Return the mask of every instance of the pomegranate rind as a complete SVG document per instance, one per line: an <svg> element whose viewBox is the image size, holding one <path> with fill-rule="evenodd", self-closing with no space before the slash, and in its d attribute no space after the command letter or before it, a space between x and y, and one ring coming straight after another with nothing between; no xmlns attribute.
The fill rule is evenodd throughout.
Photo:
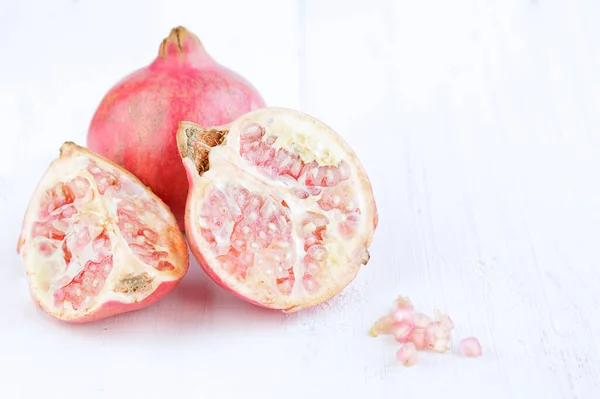
<svg viewBox="0 0 600 399"><path fill-rule="evenodd" d="M186 205L186 233L192 253L206 273L222 288L253 304L290 313L318 305L334 297L355 279L362 265L366 264L369 258L368 248L371 244L378 221L378 214L371 184L365 171L355 152L334 130L316 118L294 110L282 108L264 108L248 113L227 125L205 128L192 122L182 121L177 132L178 147L188 178L189 189ZM322 209L317 209L317 204L322 195L317 195L302 206L299 199L290 195L292 188L287 186L288 177L283 181L266 177L255 165L249 165L241 155L241 135L250 123L264 128L265 137L277 134L281 139L281 146L305 157L306 162L316 162L319 166L347 164L350 171L344 186L351 194L350 202L355 201L360 211L360 219L352 234L342 237L337 233L328 230L327 257L321 265L318 288L311 292L295 287L306 274L306 269L301 267L298 274L296 267L299 258L306 253L298 240L297 231L300 218L313 211L321 215L331 215ZM211 247L206 236L215 233L201 226L202 211L210 209L211 195L226 187L245 190L262 196L266 204L270 197L281 202L292 226L293 245L298 255L293 268L295 279L290 293L275 292L262 288L263 280L249 282L247 278L234 277L224 269L222 262L217 259L213 242ZM289 134L300 134L315 142L322 143L328 158L321 158L308 146L294 143L293 151L287 138ZM206 137L215 138L214 132L219 138L206 144ZM254 255L260 256L263 249L257 249ZM256 266L252 264L248 270Z"/></svg>
<svg viewBox="0 0 600 399"><path fill-rule="evenodd" d="M187 272L189 265L188 253L184 238L173 215L167 206L132 174L109 160L71 142L65 142L60 149L60 156L51 162L34 191L26 211L16 251L20 254L28 278L30 293L33 300L44 312L59 320L75 323L84 323L147 307L164 297L181 279ZM39 242L34 230L37 225L49 225L50 221L40 221L40 215L45 212L43 207L49 191L58 184L63 184L70 179L83 177L95 185L84 194L97 199L90 201L90 206L99 208L97 214L93 209L77 210L76 219L84 214L89 219L95 221L94 226L106 230L110 249L107 253L111 260L111 269L102 283L102 289L76 308L71 302L69 307L64 301L60 307L59 285L54 281L57 265L40 255ZM100 194L95 177L91 175L89 167L99 168L92 170L108 171L133 192L114 195L125 201L145 200L159 213L150 215L157 217L150 226L160 237L156 250L160 243L161 257L169 267L164 269L154 267L144 262L133 252L117 224L119 220L115 209L102 213L101 208L106 205L105 210L116 205ZM145 279L143 286L130 289L127 283L141 276ZM74 233L72 229L65 232L66 237ZM90 288L81 284L82 292ZM79 276L88 265L80 268Z"/></svg>

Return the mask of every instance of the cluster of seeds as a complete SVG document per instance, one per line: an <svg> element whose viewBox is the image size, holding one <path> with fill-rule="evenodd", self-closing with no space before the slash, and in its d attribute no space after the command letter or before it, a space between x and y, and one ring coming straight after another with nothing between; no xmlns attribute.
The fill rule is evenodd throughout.
<svg viewBox="0 0 600 399"><path fill-rule="evenodd" d="M300 190L295 193L300 199L305 199L312 195L319 195L321 191L320 187L332 187L337 185L341 182L350 179L350 167L343 161L336 165L321 165L316 161L304 162L298 154L285 149L272 147L277 140L277 136L273 135L266 136L265 128L257 124L248 124L240 135L240 157L249 164L257 167L260 172L273 179L279 178L286 181L286 175L308 187L306 191Z"/></svg>
<svg viewBox="0 0 600 399"><path fill-rule="evenodd" d="M135 256L145 263L161 271L170 271L175 269L169 261L169 253L158 248L164 239L140 218L155 220L160 217L160 210L154 202L137 196L131 181L99 167L95 162L90 160L87 169L93 179L79 176L65 182L59 182L45 192L41 201L38 219L32 226L32 235L36 240L40 253L50 262L55 252L62 251L62 259L58 268L63 276L54 283L58 286L53 295L56 307L71 307L77 311L90 304L93 298L101 292L109 275L113 269L112 238L106 225L114 220L122 235ZM109 215L103 206L93 206L102 203L102 198L117 202L117 215ZM105 212L102 216L104 220L96 221L97 212ZM96 195L92 189L94 183L100 196ZM136 195L135 199L126 196Z"/></svg>
<svg viewBox="0 0 600 399"><path fill-rule="evenodd" d="M352 238L356 233L362 215L354 199L353 186L349 180L351 172L350 165L343 159L335 165L320 165L316 160L304 162L298 153L276 146L277 136L267 134L264 127L255 123L248 123L241 132L239 153L242 159L252 166L276 186L283 182L296 198L290 198L291 209L285 199L280 199L247 189L234 180L223 190L215 188L209 193L200 210L201 235L209 245L224 270L241 281L248 279L258 279L265 288L276 288L276 294L290 295L296 283L301 284L307 293L314 294L321 289L321 276L329 255L325 240L326 234L334 229L344 238ZM294 210L294 204L298 199L310 201L313 205L301 219L301 226L293 226L290 217ZM296 254L294 238L298 233L304 241L304 254ZM293 266L299 262L303 264L298 275L294 273ZM338 220L332 227L330 222L334 217Z"/></svg>
<svg viewBox="0 0 600 399"><path fill-rule="evenodd" d="M442 313L438 310L435 311L435 320L421 312L415 312L413 304L408 297L399 296L394 302L392 311L378 319L370 329L369 334L374 337L387 334L393 336L397 342L402 344L396 355L397 359L406 366L414 366L418 361L418 350L428 350L440 353L444 353L450 349L449 345L451 332L454 328L454 323L448 315ZM479 341L474 336L462 340L460 344L461 353L468 357L481 357L482 351Z"/></svg>

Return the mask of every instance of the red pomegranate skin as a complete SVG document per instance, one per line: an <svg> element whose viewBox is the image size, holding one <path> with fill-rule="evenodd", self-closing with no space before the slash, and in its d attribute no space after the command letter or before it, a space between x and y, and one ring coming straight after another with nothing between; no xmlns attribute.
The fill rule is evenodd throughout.
<svg viewBox="0 0 600 399"><path fill-rule="evenodd" d="M167 204L176 218L180 228L184 231L184 217L188 186L186 174L179 155L175 136L180 121L191 121L204 126L217 126L225 124L252 110L265 107L265 103L258 91L244 78L216 62L205 50L199 39L183 27L172 29L170 34L161 44L158 56L150 65L139 70L124 78L111 89L102 100L92 119L87 138L88 148L122 166L134 174Z"/></svg>
<svg viewBox="0 0 600 399"><path fill-rule="evenodd" d="M161 284L152 294L141 301L131 304L126 304L116 301L105 302L101 307L92 313L86 315L75 319L63 320L72 324L84 324L100 320L117 315L122 313L140 310L156 303L165 296L177 285L179 281L169 281ZM38 300L34 300L40 308L41 306Z"/></svg>

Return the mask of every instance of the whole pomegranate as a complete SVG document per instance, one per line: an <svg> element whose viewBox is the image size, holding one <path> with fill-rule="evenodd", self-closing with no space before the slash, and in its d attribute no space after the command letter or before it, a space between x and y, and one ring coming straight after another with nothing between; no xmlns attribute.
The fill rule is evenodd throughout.
<svg viewBox="0 0 600 399"><path fill-rule="evenodd" d="M27 208L17 249L23 260L28 277L31 294L35 302L47 313L59 319L71 322L86 322L145 307L157 301L173 288L188 270L188 254L183 235L168 207L133 175L115 164L73 143L67 142L61 147L60 156L51 163L38 185Z"/></svg>
<svg viewBox="0 0 600 399"><path fill-rule="evenodd" d="M186 233L192 252L209 276L224 288L257 305L292 312L319 304L336 295L355 278L361 266L368 262L370 245L378 222L377 210L370 182L357 156L345 141L328 126L308 115L288 109L265 108L251 112L224 126L204 128L191 122L181 122L177 135L177 140L190 185L186 211Z"/></svg>
<svg viewBox="0 0 600 399"><path fill-rule="evenodd" d="M168 205L178 221L180 228L184 229L183 217L188 186L184 169L177 151L175 136L179 120L192 120L207 126L226 124L251 110L264 107L264 101L254 87L240 76L217 63L206 51L196 36L182 27L178 27L162 42L158 56L150 65L131 74L118 83L105 96L92 119L87 139L88 148L124 167L135 175L148 186Z"/></svg>

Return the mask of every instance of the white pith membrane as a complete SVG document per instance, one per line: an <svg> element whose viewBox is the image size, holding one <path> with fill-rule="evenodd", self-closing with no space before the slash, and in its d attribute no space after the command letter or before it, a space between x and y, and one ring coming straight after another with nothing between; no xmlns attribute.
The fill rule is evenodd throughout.
<svg viewBox="0 0 600 399"><path fill-rule="evenodd" d="M77 319L91 314L105 303L113 301L130 304L142 301L164 282L177 280L186 272L188 263L187 252L183 238L170 211L133 176L89 151L72 143L65 143L61 148L61 156L53 161L37 186L27 210L18 247L27 272L32 295L44 310L56 317L64 320Z"/></svg>
<svg viewBox="0 0 600 399"><path fill-rule="evenodd" d="M180 150L190 181L190 195L188 199L186 232L198 246L191 249L199 260L219 282L243 297L268 307L294 311L318 304L334 296L353 280L360 268L369 258L368 250L377 224L377 212L369 180L356 155L340 136L320 121L294 110L267 108L248 113L227 126L206 129L189 122L181 122L177 136Z"/></svg>

